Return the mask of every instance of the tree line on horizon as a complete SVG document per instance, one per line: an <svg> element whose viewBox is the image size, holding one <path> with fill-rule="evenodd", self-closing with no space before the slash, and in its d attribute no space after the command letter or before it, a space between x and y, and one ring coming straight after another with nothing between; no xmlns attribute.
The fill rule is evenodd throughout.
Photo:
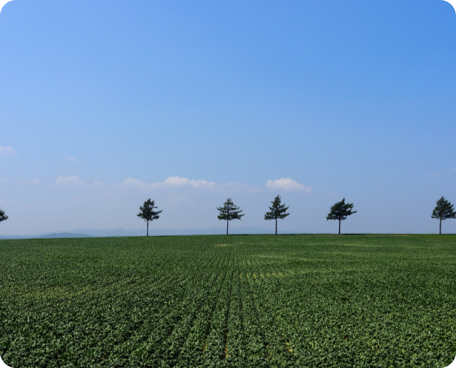
<svg viewBox="0 0 456 368"><path fill-rule="evenodd" d="M341 235L341 222L345 220L350 216L358 212L353 210L354 206L353 203L345 203L345 197L343 200L331 206L330 211L326 218L327 220L336 220L339 222L338 235ZM236 220L240 220L245 215L242 209L234 204L231 198L228 198L222 207L216 207L219 212L218 219L227 221L226 228L226 235L228 235L229 227L229 221ZM442 221L456 218L456 213L452 204L442 196L436 203L436 206L433 211L431 217L439 220L439 236L441 233ZM291 213L286 213L289 207L281 203L281 198L278 194L272 202L272 206L269 207L269 211L263 216L266 221L275 220L275 235L277 235L277 219L285 219ZM159 219L159 214L164 210L155 211L155 201L148 198L140 208L140 212L137 216L147 222L147 235L148 237L149 222Z"/></svg>
<svg viewBox="0 0 456 368"><path fill-rule="evenodd" d="M436 202L436 206L432 213L431 218L439 220L439 236L441 233L442 221L456 218L456 213L454 209L454 205L447 200L443 196ZM353 210L353 203L345 203L345 197L343 200L334 204L330 209L330 211L326 218L328 220L335 220L339 221L339 227L338 234L341 235L341 221L347 220L347 217L358 212ZM216 207L219 212L218 219L227 221L226 234L228 236L229 225L229 221L236 220L240 220L245 215L242 209L234 204L231 198L228 198L222 207ZM280 195L277 195L272 202L272 206L269 207L269 211L263 216L266 221L275 220L275 235L277 235L277 220L286 218L291 213L286 213L289 208L282 204ZM147 222L147 236L149 236L149 222L158 220L163 210L155 211L155 201L148 198L140 208L140 212L137 216ZM7 220L9 218L1 208L0 211L0 222Z"/></svg>

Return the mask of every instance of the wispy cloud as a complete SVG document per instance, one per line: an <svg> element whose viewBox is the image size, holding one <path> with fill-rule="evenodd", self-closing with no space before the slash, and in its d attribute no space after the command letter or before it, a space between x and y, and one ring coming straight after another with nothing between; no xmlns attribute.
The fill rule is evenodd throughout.
<svg viewBox="0 0 456 368"><path fill-rule="evenodd" d="M131 178L128 178L122 182L121 185L128 187L135 188L144 188L149 187L147 188L153 189L155 185L142 182L139 180Z"/></svg>
<svg viewBox="0 0 456 368"><path fill-rule="evenodd" d="M282 179L272 180L268 180L266 184L266 187L271 190L276 190L295 191L299 191L303 192L307 194L312 192L312 188L310 186L306 186L297 182L294 180L290 178L280 178Z"/></svg>
<svg viewBox="0 0 456 368"><path fill-rule="evenodd" d="M76 161L76 158L72 157L68 157L67 160L67 161L74 162Z"/></svg>
<svg viewBox="0 0 456 368"><path fill-rule="evenodd" d="M123 181L122 185L130 187L140 188L153 190L155 189L177 187L191 187L195 188L210 187L214 187L217 185L213 182L211 182L204 180L191 180L187 178L174 176L175 177L169 177L165 180L161 182L145 183L133 178L129 178Z"/></svg>
<svg viewBox="0 0 456 368"><path fill-rule="evenodd" d="M264 191L265 188L256 186L239 183L233 183L219 184L211 181L203 180L190 180L189 178L174 176L170 176L165 181L148 183L132 178L128 178L121 183L121 186L149 191L168 188L196 188L209 189L219 191L227 191L246 192L251 193ZM274 181L270 180L266 183L266 189L273 190L297 191L307 193L312 192L312 188L299 183L289 178L281 178Z"/></svg>
<svg viewBox="0 0 456 368"><path fill-rule="evenodd" d="M5 156L13 155L17 154L17 151L10 147L6 147L0 146L0 155Z"/></svg>
<svg viewBox="0 0 456 368"><path fill-rule="evenodd" d="M104 187L108 190L114 190L122 188L128 189L139 190L143 192L149 192L157 190L176 189L180 188L183 189L208 190L216 192L257 193L267 190L293 191L307 194L312 192L312 187L301 184L290 178L282 178L275 180L268 180L265 187L261 186L249 185L241 183L227 183L221 184L206 180L193 180L185 177L171 176L162 181L148 183L131 177L118 184L114 184L108 185L102 181L97 180L90 184L84 183L77 175L65 177L60 175L54 183L54 186L66 186L99 187ZM35 178L31 180L31 184L39 184L43 181Z"/></svg>
<svg viewBox="0 0 456 368"><path fill-rule="evenodd" d="M78 178L78 176L73 176L67 177L59 176L55 182L56 187L57 186L74 185L82 185L84 184L83 181Z"/></svg>
<svg viewBox="0 0 456 368"><path fill-rule="evenodd" d="M216 185L214 182L210 182L205 180L190 180L187 178L181 178L176 176L174 177L169 177L162 183L166 186L174 186L172 187L181 186L203 187L213 187Z"/></svg>

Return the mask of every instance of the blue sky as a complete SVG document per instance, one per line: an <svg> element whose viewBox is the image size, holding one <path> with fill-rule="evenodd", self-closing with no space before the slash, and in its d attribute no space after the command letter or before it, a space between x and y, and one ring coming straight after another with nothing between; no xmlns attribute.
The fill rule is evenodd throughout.
<svg viewBox="0 0 456 368"><path fill-rule="evenodd" d="M230 196L247 214L230 226L274 226L262 218L277 193L290 208L291 215L279 224L279 229L302 232L337 232L337 223L325 219L331 205L345 197L359 212L343 223L342 232L438 232L438 222L429 218L436 202L442 195L456 204L455 120L456 114L456 13L449 3L438 0L407 1L199 1L39 1L15 0L5 5L0 15L0 207L11 217L0 224L0 233L21 235L87 228L110 229L115 228L138 229L146 226L136 216L140 205L150 196L164 213L152 227L162 229L207 228L221 226L216 209ZM444 222L442 231L456 233L455 219Z"/></svg>

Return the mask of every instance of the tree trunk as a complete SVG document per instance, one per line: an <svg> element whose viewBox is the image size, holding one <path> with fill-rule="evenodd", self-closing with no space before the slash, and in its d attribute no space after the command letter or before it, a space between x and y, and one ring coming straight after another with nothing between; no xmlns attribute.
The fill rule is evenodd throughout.
<svg viewBox="0 0 456 368"><path fill-rule="evenodd" d="M228 235L228 228L229 220L227 220L227 224L226 235Z"/></svg>
<svg viewBox="0 0 456 368"><path fill-rule="evenodd" d="M149 225L149 221L147 221L147 238L148 236L148 231Z"/></svg>
<svg viewBox="0 0 456 368"><path fill-rule="evenodd" d="M277 217L275 220L275 235L277 235Z"/></svg>
<svg viewBox="0 0 456 368"><path fill-rule="evenodd" d="M341 220L339 220L339 230L338 235L340 235L341 224Z"/></svg>
<svg viewBox="0 0 456 368"><path fill-rule="evenodd" d="M441 235L441 227L442 221L440 218L439 231L439 235Z"/></svg>

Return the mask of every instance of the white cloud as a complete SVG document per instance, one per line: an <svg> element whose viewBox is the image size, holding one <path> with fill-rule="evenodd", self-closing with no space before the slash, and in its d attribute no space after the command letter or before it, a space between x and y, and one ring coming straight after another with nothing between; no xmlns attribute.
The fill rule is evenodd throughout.
<svg viewBox="0 0 456 368"><path fill-rule="evenodd" d="M59 186L66 185L73 185L71 184L77 185L81 185L84 183L77 177L79 176L73 176L67 177L59 176L56 181L55 184L55 185Z"/></svg>
<svg viewBox="0 0 456 368"><path fill-rule="evenodd" d="M306 186L295 181L290 178L282 178L272 181L273 180L268 180L266 184L266 187L271 190L275 190L296 191L301 191L305 193L309 193L312 192L312 188L310 186Z"/></svg>
<svg viewBox="0 0 456 368"><path fill-rule="evenodd" d="M94 181L94 185L97 186L103 186L106 184L104 182L100 181Z"/></svg>
<svg viewBox="0 0 456 368"><path fill-rule="evenodd" d="M73 157L68 157L67 160L71 162L75 162L77 160Z"/></svg>
<svg viewBox="0 0 456 368"><path fill-rule="evenodd" d="M40 179L34 178L31 180L31 184L37 185L38 184L42 183L42 181Z"/></svg>
<svg viewBox="0 0 456 368"><path fill-rule="evenodd" d="M163 185L168 186L172 186L172 187L189 185L194 187L211 186L215 186L215 182L210 182L203 180L190 180L187 178L182 178L175 176L177 177L168 177L163 183Z"/></svg>
<svg viewBox="0 0 456 368"><path fill-rule="evenodd" d="M139 180L131 178L124 180L122 184L131 187L141 188L150 190L169 187L183 187L188 186L196 188L201 187L214 187L217 185L213 182L209 182L205 180L191 180L187 178L174 176L176 177L168 177L164 182L146 183L142 182Z"/></svg>
<svg viewBox="0 0 456 368"><path fill-rule="evenodd" d="M6 156L10 155L14 155L17 154L17 151L16 151L10 147L6 147L0 146L0 155Z"/></svg>

